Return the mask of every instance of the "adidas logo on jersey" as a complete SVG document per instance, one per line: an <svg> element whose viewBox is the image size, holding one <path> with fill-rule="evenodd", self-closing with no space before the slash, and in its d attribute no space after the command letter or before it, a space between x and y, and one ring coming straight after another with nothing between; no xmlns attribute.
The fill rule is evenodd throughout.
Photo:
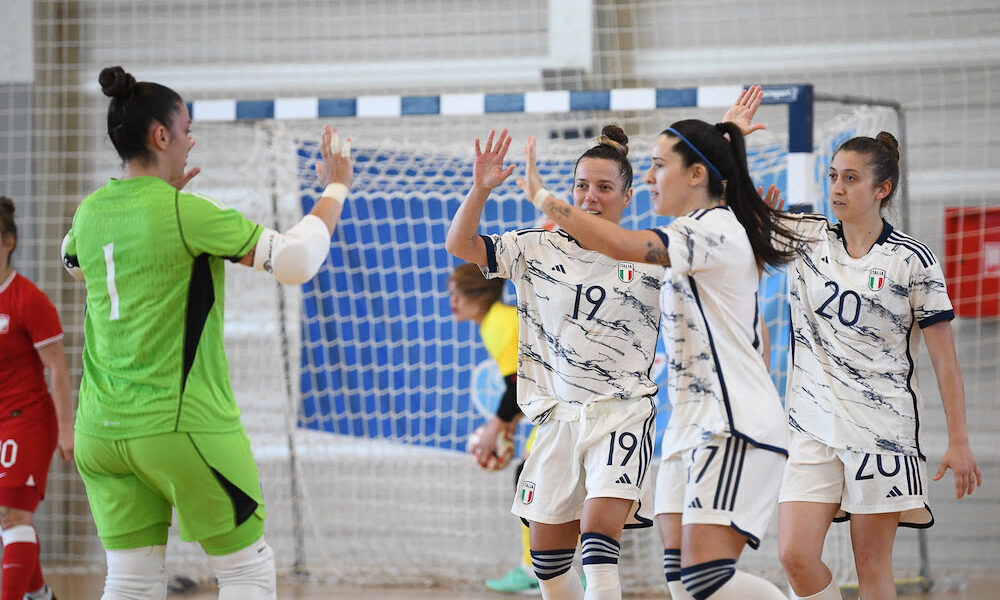
<svg viewBox="0 0 1000 600"><path fill-rule="evenodd" d="M897 486L893 486L885 497L890 498L902 496L905 495L901 491Z"/></svg>
<svg viewBox="0 0 1000 600"><path fill-rule="evenodd" d="M690 508L702 508L702 503L700 502L700 498L696 497L688 506Z"/></svg>
<svg viewBox="0 0 1000 600"><path fill-rule="evenodd" d="M551 270L560 272L565 274L566 272L564 266L560 264L555 266L551 268Z"/></svg>
<svg viewBox="0 0 1000 600"><path fill-rule="evenodd" d="M616 480L616 483L621 484L631 485L632 483L630 479L627 474L624 474Z"/></svg>

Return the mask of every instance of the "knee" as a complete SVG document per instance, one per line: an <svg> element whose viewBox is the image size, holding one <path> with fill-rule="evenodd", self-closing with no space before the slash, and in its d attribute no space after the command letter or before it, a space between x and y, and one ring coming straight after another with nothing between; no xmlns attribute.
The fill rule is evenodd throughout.
<svg viewBox="0 0 1000 600"><path fill-rule="evenodd" d="M220 590L220 600L234 599L249 600L268 600L276 597L276 575L274 553L262 536L251 545L234 553L218 556L209 556L209 564L217 579Z"/></svg>
<svg viewBox="0 0 1000 600"><path fill-rule="evenodd" d="M808 551L805 547L788 543L781 543L779 546L779 559L784 569L789 576L793 578L798 575L808 572L821 564L821 555L817 553Z"/></svg>
<svg viewBox="0 0 1000 600"><path fill-rule="evenodd" d="M165 559L166 546L148 546L140 548L123 550L106 550L108 570L102 600L164 600L167 594L167 577L164 563Z"/></svg>
<svg viewBox="0 0 1000 600"><path fill-rule="evenodd" d="M33 526L33 514L32 512L6 507L0 508L0 529L7 530L19 526Z"/></svg>

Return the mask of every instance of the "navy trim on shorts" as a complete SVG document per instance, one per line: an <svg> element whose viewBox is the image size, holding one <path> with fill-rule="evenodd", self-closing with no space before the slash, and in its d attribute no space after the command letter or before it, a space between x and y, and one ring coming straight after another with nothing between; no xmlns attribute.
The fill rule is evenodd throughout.
<svg viewBox="0 0 1000 600"><path fill-rule="evenodd" d="M760 539L748 532L738 527L735 523L731 522L730 525L731 528L742 535L747 538L747 543L752 549L757 550L760 545Z"/></svg>

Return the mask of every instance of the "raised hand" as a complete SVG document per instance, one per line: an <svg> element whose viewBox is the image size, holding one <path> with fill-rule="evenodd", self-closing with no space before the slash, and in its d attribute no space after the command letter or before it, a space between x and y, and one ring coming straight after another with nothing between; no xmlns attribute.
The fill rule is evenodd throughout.
<svg viewBox="0 0 1000 600"><path fill-rule="evenodd" d="M316 171L320 183L323 187L331 183L340 183L350 188L353 176L353 168L350 156L351 138L347 137L341 145L337 130L327 125L324 129L321 138L320 149L322 161L316 164Z"/></svg>
<svg viewBox="0 0 1000 600"><path fill-rule="evenodd" d="M755 131L762 130L766 128L762 123L751 124L756 111L760 105L763 98L763 92L761 86L754 85L742 90L737 100L728 110L723 119L724 122L731 122L737 125L740 129L744 137Z"/></svg>
<svg viewBox="0 0 1000 600"><path fill-rule="evenodd" d="M785 203L785 199L781 197L781 190L775 185L771 184L765 194L762 187L757 188L758 195L763 199L764 203L774 210L779 211L783 209Z"/></svg>
<svg viewBox="0 0 1000 600"><path fill-rule="evenodd" d="M475 148L476 154L473 173L473 185L491 190L498 186L513 173L515 167L512 163L505 168L503 164L511 140L506 129L503 129L494 146L495 130L491 130L485 144L485 149L481 148L480 138L475 138Z"/></svg>
<svg viewBox="0 0 1000 600"><path fill-rule="evenodd" d="M518 186L526 193L529 201L534 202L534 198L538 191L545 187L537 167L536 154L536 138L533 136L529 136L525 149L525 177L517 180Z"/></svg>

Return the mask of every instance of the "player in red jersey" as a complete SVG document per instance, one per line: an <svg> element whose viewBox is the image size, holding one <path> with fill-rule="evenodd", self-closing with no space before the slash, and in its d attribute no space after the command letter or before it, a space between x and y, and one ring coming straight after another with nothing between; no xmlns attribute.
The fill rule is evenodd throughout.
<svg viewBox="0 0 1000 600"><path fill-rule="evenodd" d="M33 514L44 496L51 457L57 446L62 460L71 462L74 448L73 414L70 397L70 378L64 351L62 330L56 309L46 296L29 280L12 269L10 258L17 244L17 231L14 219L14 204L9 197L0 197L0 537L3 541L2 580L0 584L0 600L49 600L54 597L43 579L39 558L39 542L33 523ZM47 368L50 374L52 391L51 396L44 376Z"/></svg>

